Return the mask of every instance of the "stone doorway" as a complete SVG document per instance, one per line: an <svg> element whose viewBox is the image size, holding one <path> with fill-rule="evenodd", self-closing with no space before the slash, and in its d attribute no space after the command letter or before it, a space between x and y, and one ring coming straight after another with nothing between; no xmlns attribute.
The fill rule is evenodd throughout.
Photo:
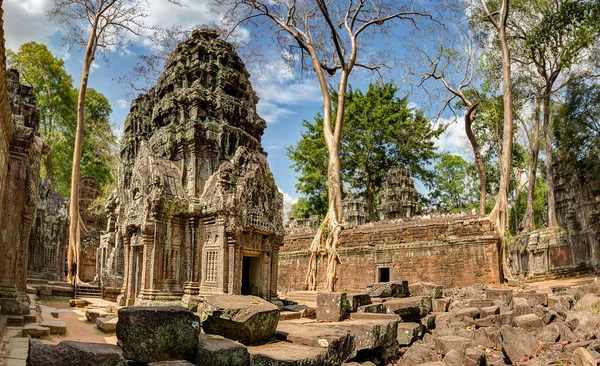
<svg viewBox="0 0 600 366"><path fill-rule="evenodd" d="M261 252L256 252L244 251L242 267L242 280L241 295L249 295L260 296L260 290L262 281L261 260Z"/></svg>
<svg viewBox="0 0 600 366"><path fill-rule="evenodd" d="M379 267L377 273L377 277L376 282L380 283L383 282L390 282L390 268L388 267Z"/></svg>

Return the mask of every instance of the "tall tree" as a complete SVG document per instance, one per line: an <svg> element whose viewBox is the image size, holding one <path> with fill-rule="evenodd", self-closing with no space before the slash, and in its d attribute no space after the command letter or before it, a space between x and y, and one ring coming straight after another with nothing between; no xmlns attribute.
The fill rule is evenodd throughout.
<svg viewBox="0 0 600 366"><path fill-rule="evenodd" d="M510 51L507 34L507 23L509 15L510 0L501 0L499 5L499 9L494 9L484 0L480 0L482 10L483 14L495 29L500 46L501 52L501 62L503 91L504 113L504 123L502 139L502 152L500 158L500 180L498 193L495 205L490 214L490 217L494 223L500 235L504 236L508 223L508 198L511 170L512 151L514 131L513 124L513 107ZM504 247L501 248L503 265L505 268L506 275L508 275L508 269L505 262L505 258Z"/></svg>
<svg viewBox="0 0 600 366"><path fill-rule="evenodd" d="M392 166L403 165L411 171L412 175L428 183L432 178L431 171L424 169L436 155L434 141L444 130L440 127L436 127L418 111L409 107L408 97L401 98L397 96L399 89L392 82L371 84L365 94L360 90L348 90L345 117L345 137L340 150L342 185L348 193L363 198L371 221L376 220L377 204L376 199L387 172ZM288 156L293 162L292 167L299 173L297 189L308 197L310 202L326 194L327 179L326 148L323 137L321 118L318 114L314 123L304 122L307 131L303 132L297 144L287 149ZM336 93L332 92L332 98L336 99Z"/></svg>
<svg viewBox="0 0 600 366"><path fill-rule="evenodd" d="M435 179L428 185L430 189L429 195L430 204L434 210L445 212L454 213L464 210L470 209L475 206L472 193L474 189L474 180L471 173L473 169L472 165L465 161L461 156L448 153L443 153L439 156L438 161L434 167Z"/></svg>
<svg viewBox="0 0 600 366"><path fill-rule="evenodd" d="M460 101L459 105L464 111L464 121L466 134L472 149L480 183L479 213L485 216L487 203L486 188L486 175L483 157L481 151L480 145L473 131L473 125L476 119L480 103L478 94L472 91L477 65L478 55L472 43L466 40L471 37L463 33L464 42L455 49L448 48L441 44L435 57L431 57L425 49L419 49L419 53L424 57L430 68L421 74L420 86L430 79L438 80L451 95L445 99L444 108L448 107L452 108L451 104L456 98Z"/></svg>
<svg viewBox="0 0 600 366"><path fill-rule="evenodd" d="M537 0L516 0L514 10L513 21L509 22L509 32L516 45L515 59L521 63L532 65L541 79L542 123L546 156L546 181L548 188L548 226L554 228L557 224L554 191L552 129L550 107L552 96L565 85L566 81L557 85L557 81L586 55L585 51L593 46L597 46L597 39L600 32L600 23L597 19L600 14L600 2L593 0L561 0L557 1ZM533 228L532 206L528 206L523 222L528 229ZM535 171L533 171L533 180L530 176L530 192L527 205L533 205L533 193L535 189Z"/></svg>
<svg viewBox="0 0 600 366"><path fill-rule="evenodd" d="M308 2L296 0L285 1L257 0L217 0L218 4L224 5L229 9L224 15L224 21L229 24L229 29L235 29L241 23L252 22L259 27L269 27L271 33L286 51L295 49L300 51L299 59L303 62L308 60L307 69L314 71L319 84L323 100L323 131L328 153L328 211L310 247L311 255L306 281L307 287L311 290L316 290L316 258L322 247L321 241L326 235L325 248L327 255L327 264L326 289L333 292L337 278L337 266L340 261L337 251L339 236L344 224L342 209L342 192L340 150L342 142L346 96L349 78L355 68L377 69L381 63L368 63L369 52L363 49L365 38L376 33L382 34L389 29L394 20L408 20L412 23L428 14L414 10L414 4L400 3L391 0L355 1L334 0L330 1L318 0ZM332 101L329 91L328 80L338 73L337 86L337 100Z"/></svg>
<svg viewBox="0 0 600 366"><path fill-rule="evenodd" d="M76 100L73 95L72 77L65 70L63 60L56 58L45 45L34 42L29 42L20 46L17 52L8 49L7 56L8 67L17 69L25 83L33 87L40 114L41 126L40 133L51 147L60 138L60 134L65 132L72 118ZM52 149L43 159L43 164L45 176L55 183L55 166L56 154Z"/></svg>
<svg viewBox="0 0 600 366"><path fill-rule="evenodd" d="M74 255L80 263L79 217L79 185L83 142L85 115L85 101L90 71L98 50L102 52L125 46L130 42L128 34L139 35L144 25L143 18L147 16L147 2L140 0L55 0L54 6L49 12L49 17L58 19L64 26L66 32L65 41L72 45L85 46L81 79L77 103L77 124L73 154L73 162L71 178L69 243L68 258L68 266L72 266ZM70 271L66 280L72 281ZM78 273L81 266L77 266Z"/></svg>

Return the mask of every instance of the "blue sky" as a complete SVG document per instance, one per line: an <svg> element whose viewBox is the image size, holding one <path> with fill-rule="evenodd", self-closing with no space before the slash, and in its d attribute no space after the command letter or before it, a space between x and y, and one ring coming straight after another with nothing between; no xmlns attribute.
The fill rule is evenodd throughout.
<svg viewBox="0 0 600 366"><path fill-rule="evenodd" d="M257 111L269 123L261 142L268 155L268 160L278 186L292 200L299 196L295 191L296 175L289 167L290 163L285 154L285 148L295 143L298 139L302 130L301 124L303 119L311 120L322 108L322 101L318 84L306 73L301 77L297 75L282 61L279 51L274 48L266 47L265 57L267 62L250 66L253 72L252 83L260 98ZM76 88L79 86L82 63L82 50L75 48L66 51L61 45L62 36L60 26L47 18L46 13L52 6L52 0L3 0L6 47L15 50L23 43L33 41L46 44L56 56L64 59L67 71L73 76ZM128 73L136 63L138 55L148 52L143 37L134 39L126 54L115 52L107 54L108 62L100 57L95 61L88 85L103 93L109 100L114 110L111 117L114 129L119 133L129 109L129 100L125 97L128 91L126 85L118 83L116 79ZM214 21L217 17L209 11L208 0L183 0L189 7L181 8L168 3L164 0L149 0L152 12L147 20L147 24L158 24L165 28L178 24L185 28ZM469 155L465 148L464 126L459 123L449 129L447 133L437 143L441 150L447 150ZM365 88L375 76L365 73L358 73L351 78L351 84L356 88ZM392 70L388 74L389 78L399 79L401 70ZM422 108L421 101L417 97L409 99L416 106ZM250 30L249 37L254 36Z"/></svg>

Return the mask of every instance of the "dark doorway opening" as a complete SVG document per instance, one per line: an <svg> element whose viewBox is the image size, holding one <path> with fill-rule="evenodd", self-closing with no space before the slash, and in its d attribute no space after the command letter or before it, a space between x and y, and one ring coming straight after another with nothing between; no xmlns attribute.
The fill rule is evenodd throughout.
<svg viewBox="0 0 600 366"><path fill-rule="evenodd" d="M241 295L249 295L260 296L261 273L260 268L260 257L250 256L243 256L242 275L242 282Z"/></svg>
<svg viewBox="0 0 600 366"><path fill-rule="evenodd" d="M378 278L377 282L389 282L390 280L390 269L387 267L381 267L383 268L378 268Z"/></svg>

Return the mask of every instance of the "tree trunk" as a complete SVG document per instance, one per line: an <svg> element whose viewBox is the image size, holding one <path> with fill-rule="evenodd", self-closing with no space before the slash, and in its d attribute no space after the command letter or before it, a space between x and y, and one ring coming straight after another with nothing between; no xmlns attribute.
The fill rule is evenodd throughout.
<svg viewBox="0 0 600 366"><path fill-rule="evenodd" d="M555 205L553 164L552 149L552 128L550 118L550 91L546 90L544 97L544 101L543 120L546 150L547 186L548 190L547 194L548 214L548 227L552 228L557 226L556 209Z"/></svg>
<svg viewBox="0 0 600 366"><path fill-rule="evenodd" d="M511 78L510 53L506 35L506 26L504 19L498 30L498 34L501 45L502 57L503 88L504 112L504 125L502 141L502 153L500 161L500 182L498 194L495 205L490 215L501 237L504 237L508 222L508 195L510 179L512 157L513 133L512 85ZM504 0L503 7L508 8L508 0Z"/></svg>
<svg viewBox="0 0 600 366"><path fill-rule="evenodd" d="M529 176L527 205L525 214L522 221L521 225L525 231L531 230L535 230L534 209L534 204L536 180L537 167L539 148L540 111L541 107L541 97L538 92L536 99L534 129L531 144L531 158Z"/></svg>
<svg viewBox="0 0 600 366"><path fill-rule="evenodd" d="M478 104L471 104L467 110L465 117L465 126L466 134L472 147L477 168L480 182L480 207L479 212L482 216L486 214L486 178L484 165L482 156L481 155L480 148L472 131L472 123L476 118L477 108Z"/></svg>
<svg viewBox="0 0 600 366"><path fill-rule="evenodd" d="M495 226L497 231L501 238L499 249L500 267L503 273L500 275L506 279L512 279L507 263L505 249L505 234L508 223L508 197L510 178L512 157L513 135L513 114L510 50L508 44L506 32L506 23L508 16L509 0L503 0L500 15L500 20L497 27L499 40L501 45L503 82L504 118L504 125L502 141L502 154L500 158L500 183L495 205L490 215L490 219Z"/></svg>
<svg viewBox="0 0 600 366"><path fill-rule="evenodd" d="M90 34L86 48L78 99L77 121L72 170L71 179L70 206L69 213L70 220L69 231L69 248L76 254L77 272L77 281L78 275L81 265L79 247L80 249L79 236L79 192L80 170L84 129L85 107L85 99L90 69L94 57L96 44L97 19L95 19ZM71 270L69 270L67 281L72 282ZM68 262L69 268L72 268L73 258L71 257Z"/></svg>

